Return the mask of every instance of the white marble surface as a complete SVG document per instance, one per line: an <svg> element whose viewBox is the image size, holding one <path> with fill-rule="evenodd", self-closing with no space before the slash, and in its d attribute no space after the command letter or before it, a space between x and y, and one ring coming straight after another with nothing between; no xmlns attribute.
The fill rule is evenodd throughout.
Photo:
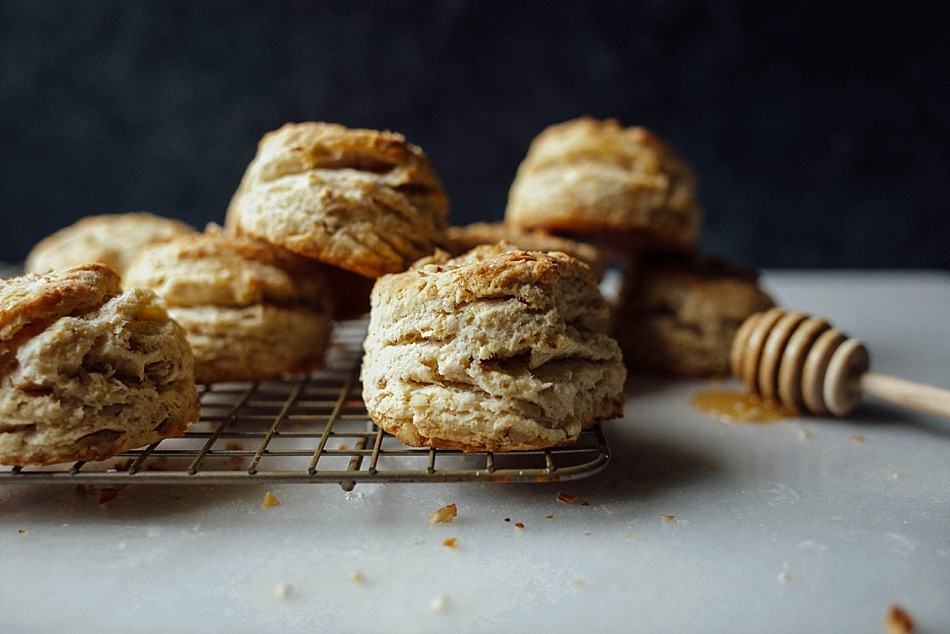
<svg viewBox="0 0 950 634"><path fill-rule="evenodd" d="M523 631L688 632L879 632L887 605L899 602L917 619L921 632L950 632L950 424L870 403L852 420L795 419L764 426L729 426L692 411L686 401L704 383L635 381L625 419L608 425L614 461L602 475L570 485L361 485L348 495L335 485L289 485L273 487L281 506L262 511L263 487L127 488L102 511L93 498L78 496L72 486L0 487L0 627L1 631L191 632ZM935 273L775 273L765 279L782 303L828 315L836 324L869 342L875 369L944 385L950 384L950 276ZM459 517L454 524L429 526L428 514L449 501L458 503ZM560 489L589 500L589 506L567 506L554 500ZM289 598L277 598L274 589L283 582L294 586ZM460 540L456 551L440 545L450 535ZM436 598L444 597L444 610L432 612ZM366 578L362 584L350 580L357 570Z"/></svg>

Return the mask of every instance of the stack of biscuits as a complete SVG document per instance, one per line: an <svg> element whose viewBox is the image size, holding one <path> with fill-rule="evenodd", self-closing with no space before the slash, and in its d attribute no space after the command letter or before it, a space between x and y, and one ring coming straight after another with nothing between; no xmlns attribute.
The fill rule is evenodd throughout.
<svg viewBox="0 0 950 634"><path fill-rule="evenodd" d="M692 169L652 133L611 122L581 119L550 127L534 140L512 186L504 223L448 227L448 200L427 154L399 134L320 123L288 124L264 136L228 207L223 229L211 224L202 232L182 223L142 212L85 218L39 242L27 258L25 276L0 282L0 464L30 464L97 459L181 433L197 416L195 384L272 378L320 367L333 322L371 312L362 371L364 400L372 420L406 444L476 451L530 450L573 443L585 427L623 414L626 365L692 376L723 373L731 335L744 317L772 304L751 275L694 253L702 218ZM621 261L625 276L620 304L613 311L597 286L609 264Z"/></svg>

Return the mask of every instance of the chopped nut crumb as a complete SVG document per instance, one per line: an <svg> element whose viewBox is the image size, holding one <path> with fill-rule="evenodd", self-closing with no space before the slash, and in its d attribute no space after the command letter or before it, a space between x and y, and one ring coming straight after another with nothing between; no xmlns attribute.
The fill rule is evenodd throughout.
<svg viewBox="0 0 950 634"><path fill-rule="evenodd" d="M448 537L443 540L442 545L446 547L454 549L457 548L459 543L457 538L453 537Z"/></svg>
<svg viewBox="0 0 950 634"><path fill-rule="evenodd" d="M30 534L30 530L21 528L17 531L19 535L28 535Z"/></svg>
<svg viewBox="0 0 950 634"><path fill-rule="evenodd" d="M452 503L441 508L431 515L429 520L430 524L445 523L451 523L457 516L457 507L455 503Z"/></svg>
<svg viewBox="0 0 950 634"><path fill-rule="evenodd" d="M907 612L900 605L892 605L888 610L885 616L884 623L885 630L889 634L913 634L915 626L913 620Z"/></svg>
<svg viewBox="0 0 950 634"><path fill-rule="evenodd" d="M573 494L565 492L558 492L556 498L559 501L566 504L588 506L589 502L581 500L579 497Z"/></svg>
<svg viewBox="0 0 950 634"><path fill-rule="evenodd" d="M865 441L865 437L862 435L858 434L854 434L850 436L849 435L849 439L855 442L862 443Z"/></svg>
<svg viewBox="0 0 950 634"><path fill-rule="evenodd" d="M553 519L555 518L555 514L553 513L552 513L545 516L545 519Z"/></svg>
<svg viewBox="0 0 950 634"><path fill-rule="evenodd" d="M449 599L447 595L439 595L432 600L430 604L430 610L434 613L441 613L445 612L448 608L449 603Z"/></svg>
<svg viewBox="0 0 950 634"><path fill-rule="evenodd" d="M265 495L263 500L261 504L261 508L265 510L278 506L280 503L279 499L275 496L268 490Z"/></svg>
<svg viewBox="0 0 950 634"><path fill-rule="evenodd" d="M507 522L511 522L511 518L509 517L505 517L503 521Z"/></svg>
<svg viewBox="0 0 950 634"><path fill-rule="evenodd" d="M516 522L514 526L519 529L524 529L525 527L525 525L521 522Z"/></svg>
<svg viewBox="0 0 950 634"><path fill-rule="evenodd" d="M357 570L352 574L351 579L352 583L361 584L365 582L365 576L361 570Z"/></svg>
<svg viewBox="0 0 950 634"><path fill-rule="evenodd" d="M275 596L279 599L284 600L288 599L293 593L293 586L288 583L280 583L275 586L274 591Z"/></svg>
<svg viewBox="0 0 950 634"><path fill-rule="evenodd" d="M661 514L660 516L661 520L665 523L671 523L675 522L676 518L675 515L669 514Z"/></svg>

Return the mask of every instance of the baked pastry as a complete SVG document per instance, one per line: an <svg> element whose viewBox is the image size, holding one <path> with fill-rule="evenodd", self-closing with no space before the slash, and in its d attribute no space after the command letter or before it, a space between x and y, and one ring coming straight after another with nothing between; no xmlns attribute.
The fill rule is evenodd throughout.
<svg viewBox="0 0 950 634"><path fill-rule="evenodd" d="M615 321L615 334L622 347L625 360L630 368L659 371L690 377L728 374L730 348L736 332L743 321L751 314L774 307L774 300L759 287L755 272L734 268L717 259L693 255L679 256L643 258L637 264L635 276L627 280Z"/></svg>
<svg viewBox="0 0 950 634"><path fill-rule="evenodd" d="M177 236L196 232L194 228L182 222L144 212L131 212L120 214L87 216L45 238L33 247L26 260L25 267L27 272L43 273L92 262L100 262L123 274L132 259L145 247L167 241Z"/></svg>
<svg viewBox="0 0 950 634"><path fill-rule="evenodd" d="M170 314L183 325L195 354L195 373L198 383L263 379L290 372L306 371L321 364L328 339L331 316L331 306L324 267L259 240L227 235L212 227L204 233L186 236L144 251L128 270L126 285L152 289L165 299Z"/></svg>
<svg viewBox="0 0 950 634"><path fill-rule="evenodd" d="M445 249L453 256L461 255L480 245L505 242L520 250L549 252L556 251L565 253L587 264L599 280L604 270L604 258L600 251L592 245L548 234L541 231L527 230L502 223L486 223L481 222L468 225L448 228Z"/></svg>
<svg viewBox="0 0 950 634"><path fill-rule="evenodd" d="M642 248L680 248L694 244L699 234L701 210L695 199L695 178L689 166L672 152L658 137L639 127L622 128L617 121L581 118L548 127L534 139L510 189L506 215L506 223L528 229L608 235L620 232L634 236Z"/></svg>
<svg viewBox="0 0 950 634"><path fill-rule="evenodd" d="M191 353L182 328L169 317L154 292L138 288L121 292L119 275L102 264L89 264L43 275L34 274L0 281L0 464L12 465L47 464L80 460L101 460L163 438L182 435L187 424L199 417Z"/></svg>
<svg viewBox="0 0 950 634"><path fill-rule="evenodd" d="M502 451L536 449L575 442L582 428L623 414L625 372L617 343L608 334L608 309L586 264L564 254L521 251L501 244L479 247L453 260L444 251L417 263L410 271L379 278L372 293L372 309L362 371L363 396L373 421L407 445L474 450Z"/></svg>
<svg viewBox="0 0 950 634"><path fill-rule="evenodd" d="M262 138L256 156L248 168L228 210L227 227L237 232L257 237L307 257L373 278L388 273L403 271L418 258L430 254L444 239L448 203L436 174L424 152L397 133L348 128L335 124L312 123L288 124Z"/></svg>

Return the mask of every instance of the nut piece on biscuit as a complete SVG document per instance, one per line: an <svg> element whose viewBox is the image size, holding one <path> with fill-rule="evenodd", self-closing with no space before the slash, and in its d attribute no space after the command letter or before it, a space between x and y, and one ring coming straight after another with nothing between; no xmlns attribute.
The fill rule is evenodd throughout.
<svg viewBox="0 0 950 634"><path fill-rule="evenodd" d="M191 235L145 250L127 272L126 285L152 289L164 298L170 314L185 328L195 355L195 375L199 383L264 379L290 372L306 371L321 364L328 339L332 309L326 279L325 267L259 240L227 235L212 226L205 233Z"/></svg>
<svg viewBox="0 0 950 634"><path fill-rule="evenodd" d="M87 216L43 239L32 249L24 265L27 272L43 273L87 263L96 262L107 264L123 276L131 261L143 247L166 242L174 237L196 232L194 228L182 222L143 212L131 212L119 214Z"/></svg>
<svg viewBox="0 0 950 634"><path fill-rule="evenodd" d="M623 350L625 360L631 369L659 371L689 377L724 375L729 371L729 350L739 326L751 314L769 309L775 305L771 297L760 289L756 273L732 267L718 259L696 255L675 255L646 257L637 262L636 273L627 279L613 328Z"/></svg>
<svg viewBox="0 0 950 634"><path fill-rule="evenodd" d="M121 292L119 274L102 264L89 264L44 275L33 274L0 281L0 465L50 464L80 460L103 460L130 449L180 434L198 415L192 353L181 327L171 319L153 292L142 288Z"/></svg>
<svg viewBox="0 0 950 634"><path fill-rule="evenodd" d="M374 288L362 375L364 397L372 420L405 444L476 451L505 451L542 448L575 442L583 427L623 414L625 372L617 343L608 335L608 308L587 265L565 254L523 251L503 244L479 247L453 260L444 251L418 262L409 272L381 277Z"/></svg>
<svg viewBox="0 0 950 634"><path fill-rule="evenodd" d="M603 254L592 245L548 234L541 231L523 229L502 223L474 223L466 226L448 227L446 249L452 256L458 256L480 245L505 242L518 249L529 251L562 252L586 263L591 269L597 279L601 278L605 267Z"/></svg>
<svg viewBox="0 0 950 634"><path fill-rule="evenodd" d="M262 137L256 156L248 168L228 209L227 227L235 232L261 238L301 255L369 277L403 271L417 259L429 254L444 240L448 202L429 159L420 148L407 142L403 136L394 132L347 128L336 124L308 122L296 124L290 123Z"/></svg>
<svg viewBox="0 0 950 634"><path fill-rule="evenodd" d="M510 189L506 217L507 223L524 228L608 236L612 233L621 232L635 236L642 247L682 248L693 245L698 237L702 212L695 198L696 181L691 168L654 135L645 129L637 127L624 128L616 121L581 118L548 127L534 139Z"/></svg>

